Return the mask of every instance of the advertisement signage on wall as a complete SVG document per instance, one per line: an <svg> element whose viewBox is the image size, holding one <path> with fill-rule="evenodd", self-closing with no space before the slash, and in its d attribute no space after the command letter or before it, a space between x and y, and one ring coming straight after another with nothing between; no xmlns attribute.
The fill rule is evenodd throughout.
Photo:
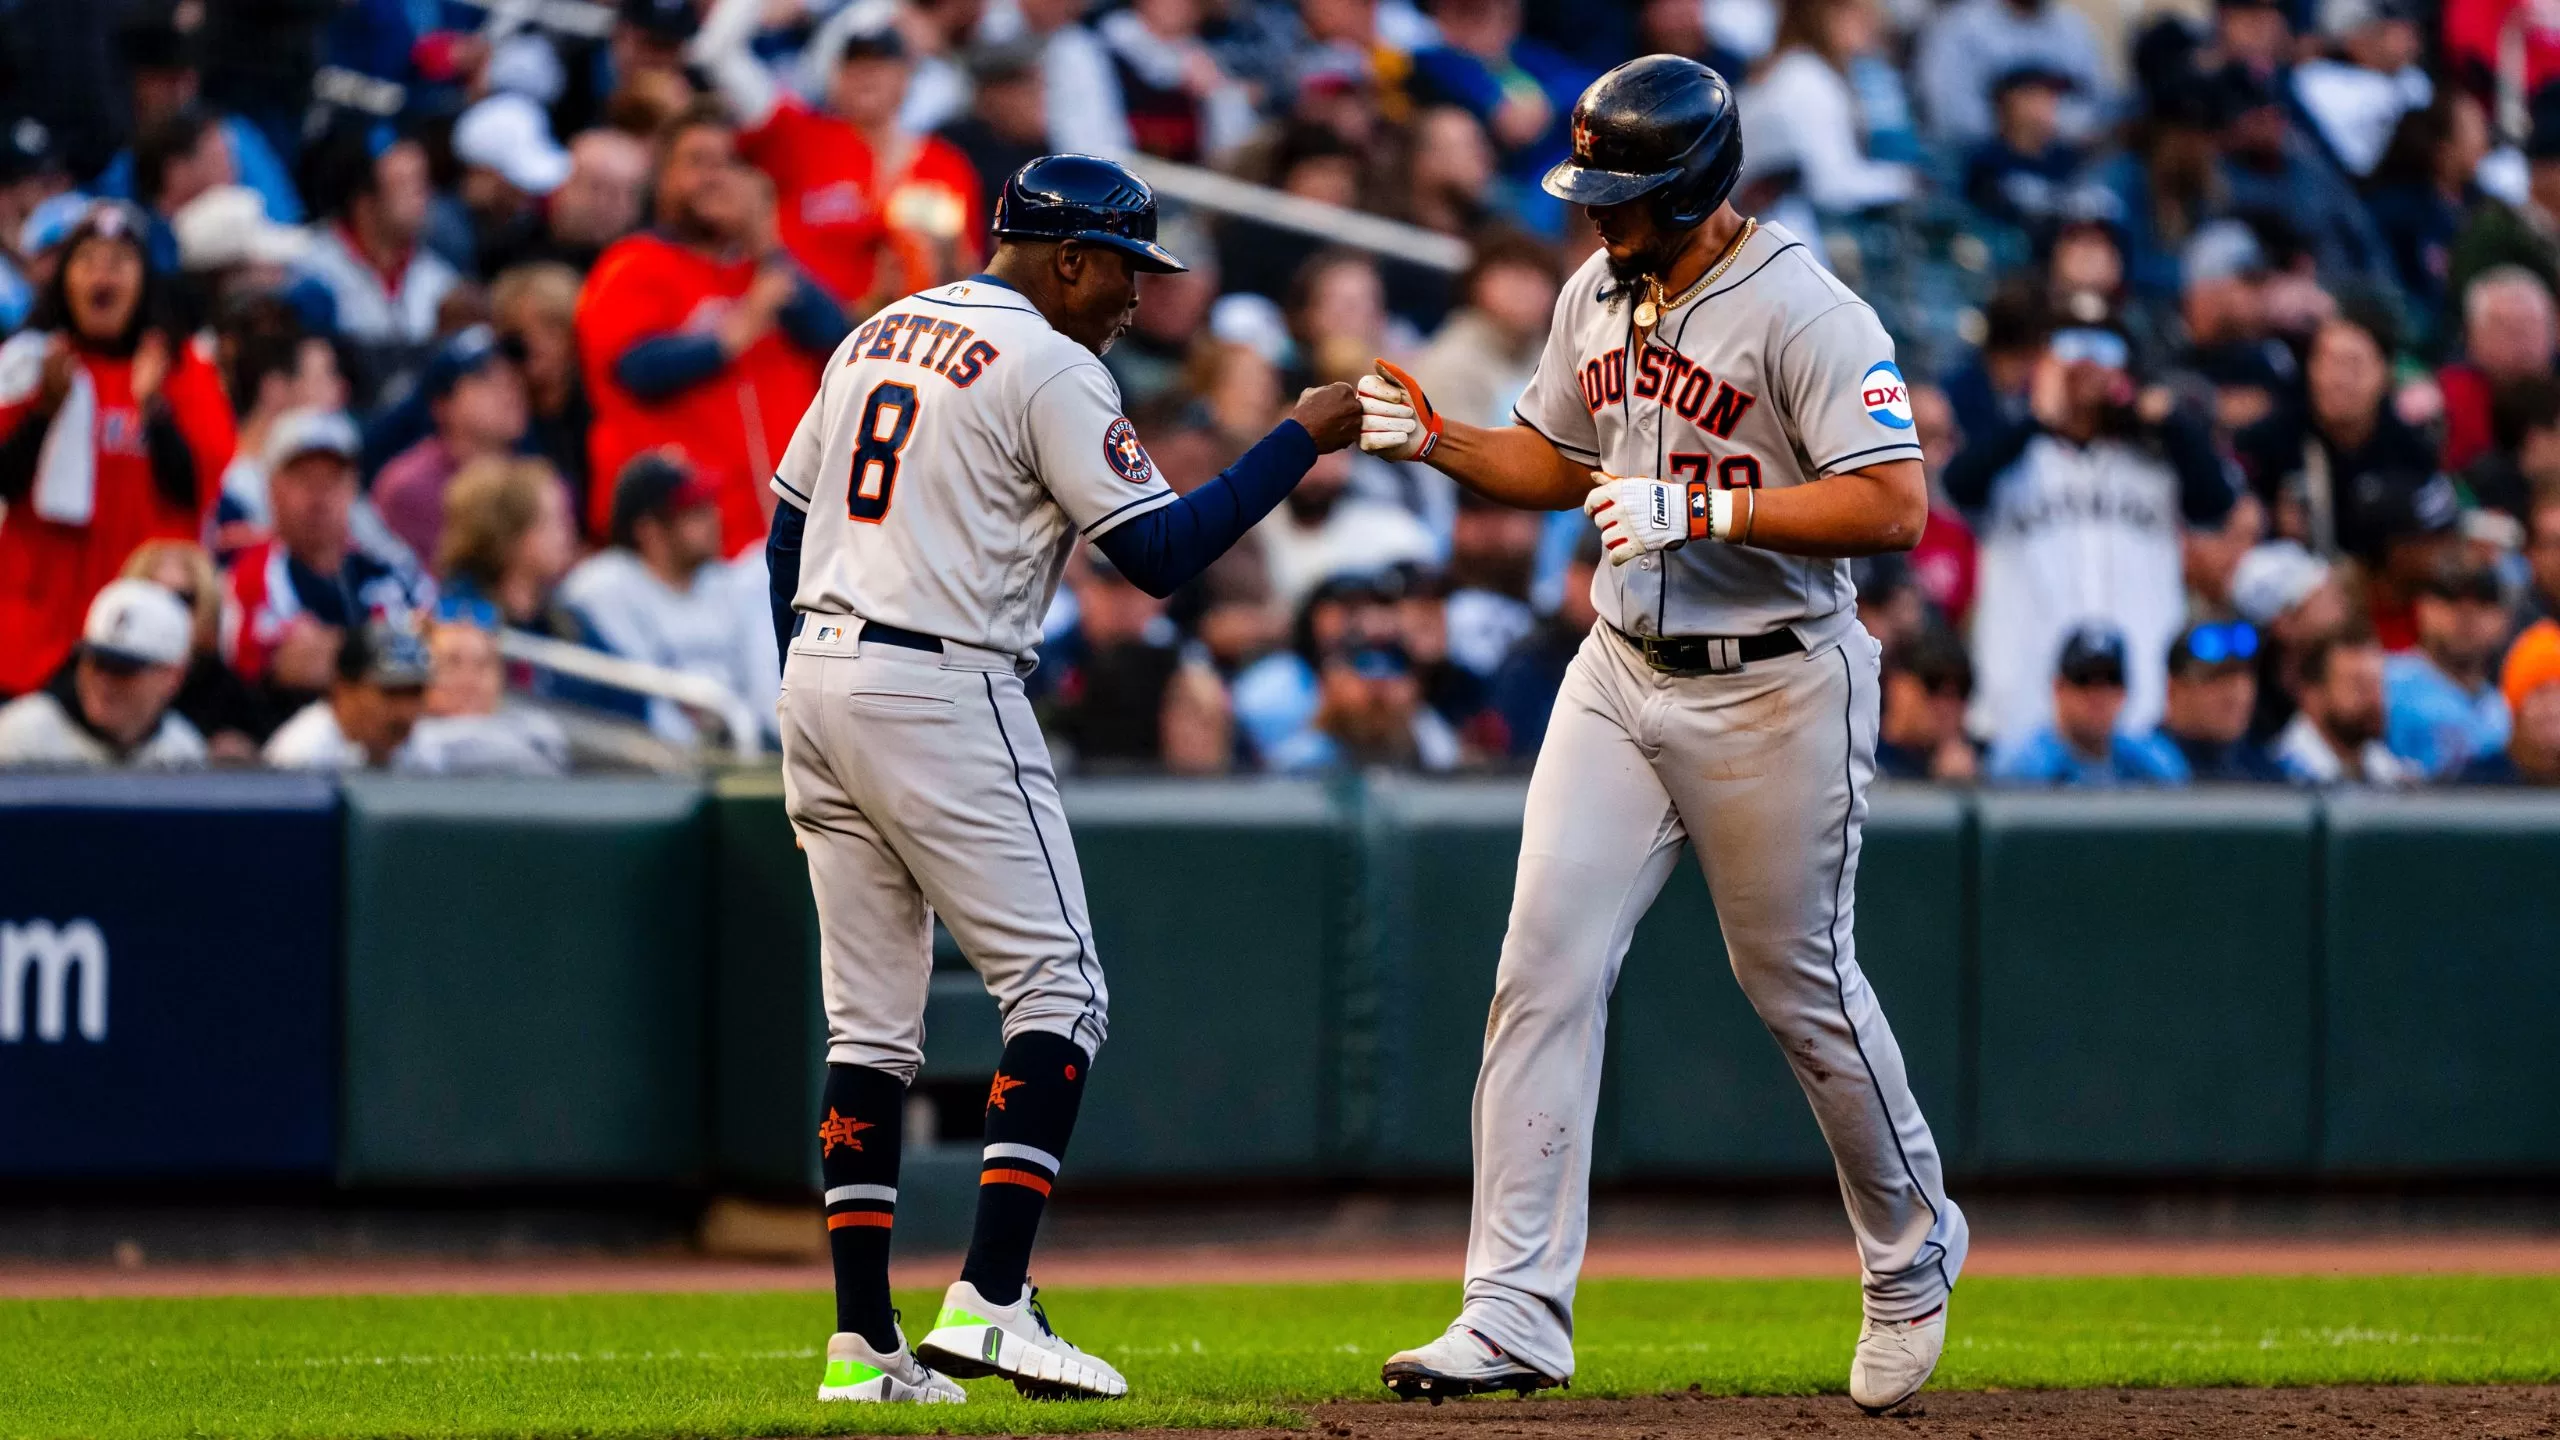
<svg viewBox="0 0 2560 1440"><path fill-rule="evenodd" d="M0 776L0 1174L28 1177L194 1174L326 1175L333 1165L336 1104L340 851L336 790L328 780L278 776L11 776Z"/></svg>

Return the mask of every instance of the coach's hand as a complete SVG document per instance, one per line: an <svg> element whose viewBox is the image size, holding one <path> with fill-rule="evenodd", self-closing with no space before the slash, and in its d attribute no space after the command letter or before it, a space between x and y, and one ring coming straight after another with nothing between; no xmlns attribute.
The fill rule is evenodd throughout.
<svg viewBox="0 0 2560 1440"><path fill-rule="evenodd" d="M1351 385L1341 381L1304 390L1290 415L1310 433L1320 454L1345 448L1359 437L1363 414L1361 402Z"/></svg>
<svg viewBox="0 0 2560 1440"><path fill-rule="evenodd" d="M1377 373L1359 379L1358 389L1363 416L1359 438L1363 449L1388 461L1428 460L1442 433L1442 422L1415 379L1404 369L1382 358L1374 361Z"/></svg>
<svg viewBox="0 0 2560 1440"><path fill-rule="evenodd" d="M1582 507L1601 533L1606 554L1612 563L1623 565L1640 554L1676 549L1707 534L1707 514L1692 516L1691 487L1644 477L1621 478L1594 471L1594 486L1588 493ZM1709 492L1697 486L1697 499L1703 503Z"/></svg>

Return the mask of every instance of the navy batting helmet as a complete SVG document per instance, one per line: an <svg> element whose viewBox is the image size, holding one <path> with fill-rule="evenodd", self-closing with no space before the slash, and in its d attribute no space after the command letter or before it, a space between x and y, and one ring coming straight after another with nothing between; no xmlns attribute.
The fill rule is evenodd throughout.
<svg viewBox="0 0 2560 1440"><path fill-rule="evenodd" d="M1713 213L1731 193L1742 166L1742 147L1734 97L1726 80L1713 69L1687 58L1652 54L1609 70L1584 91L1571 114L1572 158L1553 167L1544 178L1543 189L1564 200L1587 206L1609 206L1648 196L1655 198L1658 219L1672 227L1694 226Z"/></svg>
<svg viewBox="0 0 2560 1440"><path fill-rule="evenodd" d="M1184 271L1188 267L1155 242L1158 214L1154 194L1144 182L1114 161L1077 153L1043 156L1024 165L1006 180L996 208L992 233L1000 237L1046 240L1071 240L1108 246L1127 254L1136 268L1157 273Z"/></svg>

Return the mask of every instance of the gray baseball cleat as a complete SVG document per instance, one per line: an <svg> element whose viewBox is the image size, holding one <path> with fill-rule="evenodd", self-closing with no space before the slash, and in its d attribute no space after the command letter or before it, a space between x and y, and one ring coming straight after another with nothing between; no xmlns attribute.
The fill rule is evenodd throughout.
<svg viewBox="0 0 2560 1440"><path fill-rule="evenodd" d="M1520 1363L1500 1347L1470 1327L1454 1323L1443 1335L1423 1346L1396 1353L1383 1365L1382 1382L1402 1400L1427 1399L1436 1404L1446 1398L1507 1390L1523 1396L1540 1389L1568 1385L1566 1378L1549 1376Z"/></svg>
<svg viewBox="0 0 2560 1440"><path fill-rule="evenodd" d="M1907 1321L1865 1320L1853 1359L1848 1391L1854 1403L1870 1414L1881 1414L1913 1399L1927 1382L1944 1349L1947 1311L1944 1305L1926 1315Z"/></svg>

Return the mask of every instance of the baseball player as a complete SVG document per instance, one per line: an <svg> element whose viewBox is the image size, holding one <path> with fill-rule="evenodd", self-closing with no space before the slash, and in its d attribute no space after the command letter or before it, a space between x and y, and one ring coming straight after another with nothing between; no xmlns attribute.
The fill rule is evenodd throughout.
<svg viewBox="0 0 2560 1440"><path fill-rule="evenodd" d="M1021 683L1064 563L1081 537L1135 584L1161 597L1192 578L1286 496L1322 452L1351 444L1362 412L1348 384L1305 391L1292 414L1221 476L1179 498L1153 468L1098 357L1130 323L1140 274L1184 268L1155 241L1157 209L1147 186L1109 160L1068 155L1037 158L1005 182L993 229L999 245L985 273L890 303L838 347L771 483L780 499L767 549L785 669L780 707L787 810L807 855L820 917L828 1063L818 1138L838 1308L820 1400L951 1401L966 1398L949 1377L1001 1375L1035 1396L1120 1396L1127 1386L1113 1367L1054 1334L1027 1283L1028 1255L1106 1028L1107 992L1053 770ZM918 1067L936 913L999 1002L1006 1044L990 1090L974 1240L933 1327L911 1352L890 1305L887 1262L907 1087Z"/></svg>
<svg viewBox="0 0 2560 1440"><path fill-rule="evenodd" d="M1968 1237L1891 1032L1853 956L1852 900L1878 720L1878 645L1857 623L1847 556L1910 549L1926 521L1925 485L1905 385L1877 316L1782 228L1741 218L1726 201L1742 162L1732 92L1712 69L1659 54L1612 69L1582 95L1571 118L1574 155L1545 176L1548 192L1588 208L1604 245L1563 287L1540 366L1507 427L1481 428L1439 416L1413 379L1387 363L1361 382L1364 448L1392 460L1425 460L1486 497L1529 508L1585 508L1611 561L1594 580L1595 625L1563 682L1530 784L1516 887L1473 1109L1475 1191L1463 1311L1444 1336L1388 1360L1382 1378L1404 1398L1562 1385L1573 1373L1572 1300L1585 1242L1589 1164L1607 1001L1631 935L1689 841L1699 853L1735 977L1792 1065L1832 1151L1862 1260L1865 1320L1850 1372L1851 1398L1875 1412L1909 1399L1933 1370Z"/></svg>

